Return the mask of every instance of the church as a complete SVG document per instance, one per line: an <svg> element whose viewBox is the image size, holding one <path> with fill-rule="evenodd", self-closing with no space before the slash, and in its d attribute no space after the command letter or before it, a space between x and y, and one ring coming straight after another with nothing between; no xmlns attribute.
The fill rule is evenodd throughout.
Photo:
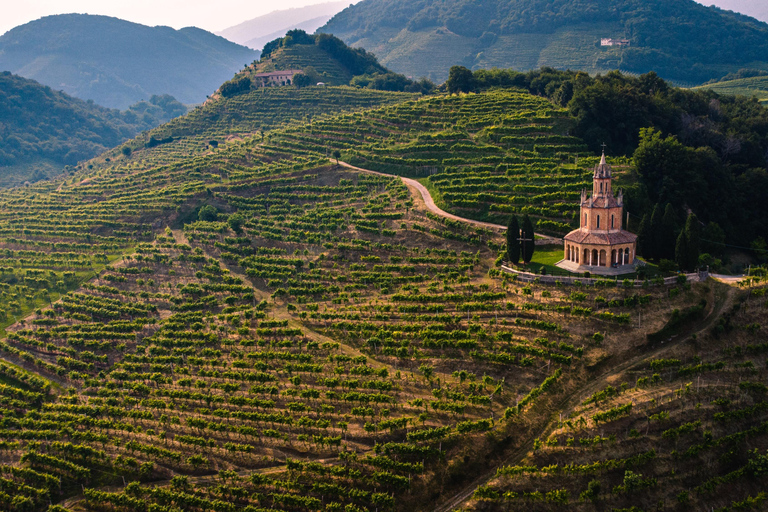
<svg viewBox="0 0 768 512"><path fill-rule="evenodd" d="M634 272L637 268L635 264L637 241L637 236L623 229L622 225L624 202L622 190L615 197L612 188L612 171L603 153L600 163L596 166L593 176L593 189L591 195L587 194L586 190L582 191L580 206L580 227L564 237L564 259L557 263L558 267L575 273L588 272L599 275L620 275Z"/></svg>

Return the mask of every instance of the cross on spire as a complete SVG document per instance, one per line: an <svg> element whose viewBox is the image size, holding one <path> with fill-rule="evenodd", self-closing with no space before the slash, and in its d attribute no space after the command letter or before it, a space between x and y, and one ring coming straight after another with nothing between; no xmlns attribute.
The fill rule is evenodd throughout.
<svg viewBox="0 0 768 512"><path fill-rule="evenodd" d="M605 149L607 146L607 144L603 143L602 146L603 154L605 154Z"/></svg>

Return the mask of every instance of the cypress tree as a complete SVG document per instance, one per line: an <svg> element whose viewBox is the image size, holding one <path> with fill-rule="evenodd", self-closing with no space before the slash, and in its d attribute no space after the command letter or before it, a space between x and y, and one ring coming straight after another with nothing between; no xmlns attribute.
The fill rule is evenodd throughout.
<svg viewBox="0 0 768 512"><path fill-rule="evenodd" d="M650 216L646 212L643 216L639 226L638 233L638 252L644 256L649 257L648 249L649 244L650 232Z"/></svg>
<svg viewBox="0 0 768 512"><path fill-rule="evenodd" d="M535 250L534 231L533 225L530 217L526 214L523 219L522 236L525 240L523 244L524 251L523 252L523 260L526 264L531 261Z"/></svg>
<svg viewBox="0 0 768 512"><path fill-rule="evenodd" d="M673 259L676 242L675 232L677 232L678 224L678 219L673 207L669 202L666 206L662 220L661 230L659 238L659 258Z"/></svg>
<svg viewBox="0 0 768 512"><path fill-rule="evenodd" d="M660 250L662 241L661 238L661 234L663 231L663 211L659 204L655 204L651 217L651 222L648 247L646 247L647 257L652 259L657 260L661 257L662 251Z"/></svg>
<svg viewBox="0 0 768 512"><path fill-rule="evenodd" d="M520 259L520 229L518 219L514 214L510 219L507 230L507 252L506 257L508 262L517 265Z"/></svg>
<svg viewBox="0 0 768 512"><path fill-rule="evenodd" d="M696 215L692 214L687 217L684 233L685 232L687 251L687 268L692 271L698 267L698 261L700 253L701 240L700 231L701 231L700 224Z"/></svg>
<svg viewBox="0 0 768 512"><path fill-rule="evenodd" d="M688 254L687 243L686 239L685 230L680 232L680 233L677 239L675 249L675 260L678 266L682 270L686 270L688 262Z"/></svg>

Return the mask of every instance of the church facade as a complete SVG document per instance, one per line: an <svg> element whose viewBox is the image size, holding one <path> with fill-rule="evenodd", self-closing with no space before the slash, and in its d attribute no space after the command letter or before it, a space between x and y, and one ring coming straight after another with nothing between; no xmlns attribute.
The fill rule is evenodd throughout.
<svg viewBox="0 0 768 512"><path fill-rule="evenodd" d="M591 195L582 190L580 208L580 227L564 237L564 258L556 266L572 272L586 272L601 275L618 275L635 271L637 236L623 229L622 221L624 204L623 194L620 190L615 196L612 187L612 171L603 154L600 163L596 166L593 176L593 189Z"/></svg>

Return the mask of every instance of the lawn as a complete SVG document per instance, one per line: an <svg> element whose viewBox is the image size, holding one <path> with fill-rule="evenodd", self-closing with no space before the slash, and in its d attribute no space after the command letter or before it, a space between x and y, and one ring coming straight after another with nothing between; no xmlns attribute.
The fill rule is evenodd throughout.
<svg viewBox="0 0 768 512"><path fill-rule="evenodd" d="M521 270L525 270L537 274L541 274L543 267L548 275L575 276L583 274L570 272L555 266L557 262L562 261L564 254L563 247L558 245L545 245L543 246L537 246L531 262L527 266L521 264L517 268ZM648 277L651 278L659 274L657 266L646 262L649 270ZM619 280L628 279L637 279L637 273L635 273L619 276Z"/></svg>

